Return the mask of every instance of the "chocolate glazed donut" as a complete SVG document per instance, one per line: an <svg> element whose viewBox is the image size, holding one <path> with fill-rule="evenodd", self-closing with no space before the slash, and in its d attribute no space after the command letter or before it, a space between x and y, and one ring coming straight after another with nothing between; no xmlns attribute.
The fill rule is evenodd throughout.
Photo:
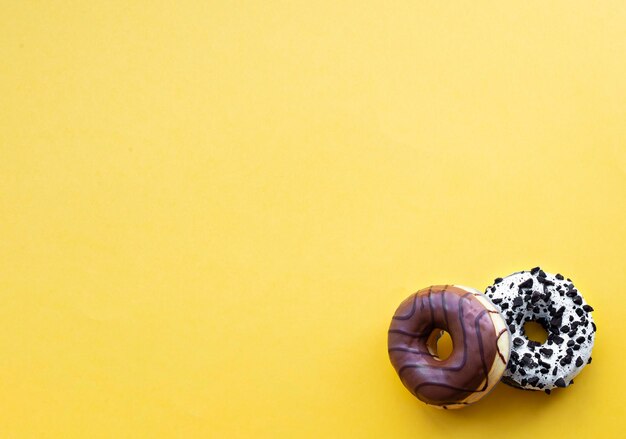
<svg viewBox="0 0 626 439"><path fill-rule="evenodd" d="M506 367L510 352L510 336L504 320L498 311L484 295L467 286L433 286L420 290L401 303L392 319L388 334L388 351L391 362L405 387L419 399L428 404L446 409L463 407L484 397L500 379ZM442 360L437 355L436 342L443 330L448 331L452 338L453 350L448 359Z"/></svg>

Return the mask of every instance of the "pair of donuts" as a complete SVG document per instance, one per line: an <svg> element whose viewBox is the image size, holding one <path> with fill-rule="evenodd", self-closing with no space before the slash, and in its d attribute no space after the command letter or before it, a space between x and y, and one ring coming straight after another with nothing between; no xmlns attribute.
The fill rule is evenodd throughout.
<svg viewBox="0 0 626 439"><path fill-rule="evenodd" d="M501 380L508 385L525 390L539 390L549 394L553 388L569 386L577 374L590 362L596 327L591 314L593 310L570 280L559 274L549 274L537 267L531 270L516 272L504 278L498 278L482 294L473 288L457 285L437 285L420 290L403 301L392 318L388 333L388 354L392 364L405 387L416 397L427 404L444 409L461 408L480 400ZM539 324L547 331L547 341L542 344L527 338L524 327L525 323L531 321ZM449 357L444 359L438 355L436 342L445 330L451 335L453 350Z"/></svg>

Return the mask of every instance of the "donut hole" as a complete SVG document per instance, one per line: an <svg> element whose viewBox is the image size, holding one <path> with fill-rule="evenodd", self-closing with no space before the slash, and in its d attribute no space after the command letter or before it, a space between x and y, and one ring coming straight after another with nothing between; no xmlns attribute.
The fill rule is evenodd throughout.
<svg viewBox="0 0 626 439"><path fill-rule="evenodd" d="M548 337L548 333L546 329L543 324L537 321L529 320L524 323L523 329L526 336L529 340L542 344L546 342Z"/></svg>
<svg viewBox="0 0 626 439"><path fill-rule="evenodd" d="M435 328L431 333L426 343L428 350L433 357L434 358L441 361L446 360L452 354L453 348L452 338L448 332L439 328Z"/></svg>

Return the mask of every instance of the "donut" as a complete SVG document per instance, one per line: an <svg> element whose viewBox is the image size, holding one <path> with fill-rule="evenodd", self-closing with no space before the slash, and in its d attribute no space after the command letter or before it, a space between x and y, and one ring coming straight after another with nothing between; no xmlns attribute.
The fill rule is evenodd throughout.
<svg viewBox="0 0 626 439"><path fill-rule="evenodd" d="M531 270L518 272L503 278L497 278L491 286L487 287L485 293L498 308L506 320L512 339L511 358L503 377L505 383L525 390L542 390L549 394L553 388L566 387L573 383L573 379L591 360L591 354L595 338L596 326L591 315L593 308L587 303L571 281L560 274L552 275L536 267ZM524 329L524 324L530 320L542 325L548 334L547 341L543 344L527 339Z"/></svg>
<svg viewBox="0 0 626 439"><path fill-rule="evenodd" d="M484 397L501 378L509 358L510 348L510 336L504 320L494 305L480 292L471 288L455 285L438 285L423 289L405 299L398 307L392 319L388 332L388 355L393 366L405 387L416 397L427 404L444 409L460 408L477 401ZM436 342L445 330L451 335L453 348L449 358L442 359L438 356Z"/></svg>

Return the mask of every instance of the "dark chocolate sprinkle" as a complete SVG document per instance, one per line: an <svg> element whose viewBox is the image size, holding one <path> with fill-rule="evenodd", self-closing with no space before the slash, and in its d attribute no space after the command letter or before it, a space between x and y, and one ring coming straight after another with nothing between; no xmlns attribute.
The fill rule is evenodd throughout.
<svg viewBox="0 0 626 439"><path fill-rule="evenodd" d="M546 277L546 273L542 270L539 270L538 277L540 278L544 278Z"/></svg>
<svg viewBox="0 0 626 439"><path fill-rule="evenodd" d="M534 267L534 268L530 270L531 274L533 274L533 275L540 271L540 267Z"/></svg>
<svg viewBox="0 0 626 439"><path fill-rule="evenodd" d="M550 395L551 394L551 390L550 389L546 389L544 390L547 395Z"/></svg>
<svg viewBox="0 0 626 439"><path fill-rule="evenodd" d="M500 283L501 281L502 283L503 278L499 277L495 279L494 282L496 284Z"/></svg>
<svg viewBox="0 0 626 439"><path fill-rule="evenodd" d="M578 295L573 298L573 302L577 305L581 305L582 303L582 298Z"/></svg>
<svg viewBox="0 0 626 439"><path fill-rule="evenodd" d="M539 277L538 280L540 282L545 285L544 286L556 285L552 281L547 279L544 277Z"/></svg>
<svg viewBox="0 0 626 439"><path fill-rule="evenodd" d="M562 388L566 387L565 380L564 382L563 378L558 378L560 379L556 380L555 385Z"/></svg>
<svg viewBox="0 0 626 439"><path fill-rule="evenodd" d="M541 348L540 351L540 353L547 357L549 357L553 354L553 350L551 349L545 348Z"/></svg>
<svg viewBox="0 0 626 439"><path fill-rule="evenodd" d="M523 303L523 299L520 297L516 297L513 301L513 305L512 303L513 308L515 308L520 307Z"/></svg>
<svg viewBox="0 0 626 439"><path fill-rule="evenodd" d="M496 298L492 299L492 301L494 304L498 304L502 302L502 299L500 298Z"/></svg>
<svg viewBox="0 0 626 439"><path fill-rule="evenodd" d="M576 359L575 365L578 367L582 366L584 362L580 356Z"/></svg>
<svg viewBox="0 0 626 439"><path fill-rule="evenodd" d="M594 310L594 308L589 305L587 305L587 304L583 306L583 310L587 312L593 312Z"/></svg>
<svg viewBox="0 0 626 439"><path fill-rule="evenodd" d="M523 288L528 288L532 287L533 283L533 280L534 279L530 278L525 281L521 283L520 283L518 288L522 289Z"/></svg>
<svg viewBox="0 0 626 439"><path fill-rule="evenodd" d="M592 361L592 357L590 357L587 362L587 364L590 364Z"/></svg>
<svg viewBox="0 0 626 439"><path fill-rule="evenodd" d="M523 339L519 337L517 337L513 340L513 344L517 347L522 346L524 343Z"/></svg>
<svg viewBox="0 0 626 439"><path fill-rule="evenodd" d="M585 337L583 336L579 336L576 340L577 343L583 343L585 341Z"/></svg>
<svg viewBox="0 0 626 439"><path fill-rule="evenodd" d="M559 280L563 280L565 278L559 273L558 273L554 276Z"/></svg>

